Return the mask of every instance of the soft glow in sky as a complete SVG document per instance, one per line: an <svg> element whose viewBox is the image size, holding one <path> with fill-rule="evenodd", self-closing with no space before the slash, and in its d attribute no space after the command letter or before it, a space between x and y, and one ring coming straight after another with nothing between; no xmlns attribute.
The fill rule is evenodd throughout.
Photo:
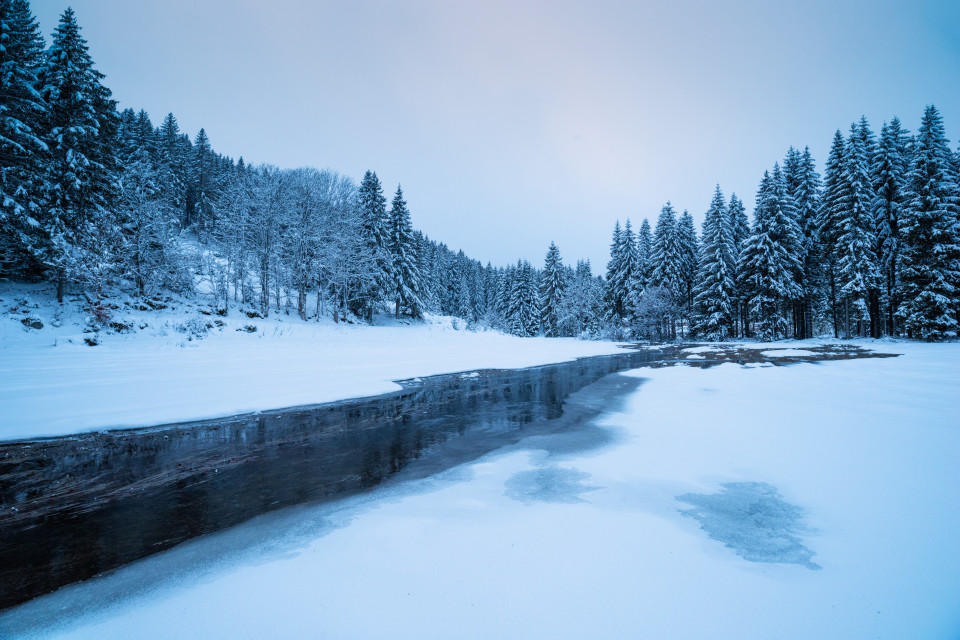
<svg viewBox="0 0 960 640"><path fill-rule="evenodd" d="M330 168L359 179L367 168L377 171L389 196L401 182L417 228L478 260L504 264L523 257L540 266L550 240L556 241L566 262L590 257L596 274L604 270L614 220L655 218L665 200L690 211L700 223L716 183L744 199L750 209L762 171L781 159L789 146L810 146L821 174L833 132L865 114L876 131L895 114L914 132L927 103L937 104L954 141L960 128L960 1L697 2L457 0L273 0L33 0L32 6L48 38L67 2L74 8L95 61L122 108L147 109L156 125L171 110L191 137L204 126L216 151L255 163Z"/></svg>

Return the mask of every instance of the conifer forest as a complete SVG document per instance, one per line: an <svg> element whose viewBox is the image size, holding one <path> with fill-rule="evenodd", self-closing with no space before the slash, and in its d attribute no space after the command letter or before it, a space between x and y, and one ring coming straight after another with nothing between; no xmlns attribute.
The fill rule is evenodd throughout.
<svg viewBox="0 0 960 640"><path fill-rule="evenodd" d="M653 225L646 216L636 227L628 218L614 227L606 269L582 260L565 262L558 247L550 243L542 267L523 260L507 265L485 265L417 231L403 189L382 185L373 170L358 179L313 167L286 171L220 155L203 129L190 136L171 112L155 122L145 110L120 110L90 55L75 14L67 8L46 48L27 0L3 0L0 123L0 276L4 279L55 282L60 300L66 289L81 289L101 300L121 291L140 296L163 290L191 294L198 280L207 281L220 310L236 305L255 307L263 314L295 311L302 319L322 317L371 321L376 310L416 318L426 311L455 316L517 335L575 336L669 340L692 337L703 340L900 336L936 341L957 336L960 316L960 154L952 153L938 109L927 106L918 131L907 131L895 114L876 131L864 117L836 133L822 170L807 148L794 147L761 174L751 217L739 197L717 186L699 233L690 214L665 203ZM407 185L413 198L430 185Z"/></svg>

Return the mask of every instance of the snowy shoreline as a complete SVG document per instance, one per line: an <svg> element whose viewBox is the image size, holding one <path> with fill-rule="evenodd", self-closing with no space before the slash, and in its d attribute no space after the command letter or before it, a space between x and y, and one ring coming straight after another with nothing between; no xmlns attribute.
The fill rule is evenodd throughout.
<svg viewBox="0 0 960 640"><path fill-rule="evenodd" d="M558 338L520 338L493 331L468 331L462 321L447 317L429 317L425 322L409 324L380 317L378 326L307 322L288 315L252 319L235 309L226 317L206 315L201 305L175 300L162 312L121 308L113 313L117 322L138 327L133 333L101 332L95 347L85 345L84 318L79 309L65 315L41 296L29 296L31 303L19 306L9 291L0 291L4 316L0 316L0 402L0 442L69 435L92 431L153 426L374 396L401 389L396 381L434 375L488 369L524 368L622 352L624 343ZM690 356L743 347L771 352L820 346L838 341L819 339L770 343L721 343L689 348ZM887 353L926 348L916 342L859 340L841 343ZM44 328L28 328L22 318L38 319Z"/></svg>
<svg viewBox="0 0 960 640"><path fill-rule="evenodd" d="M429 317L425 322L409 324L379 318L380 326L306 322L289 315L252 319L235 310L227 317L207 316L191 305L151 312L122 310L115 313L119 322L146 327L127 334L105 332L97 336L99 346L86 346L81 312L53 321L55 306L13 311L9 295L2 295L6 317L0 317L0 402L0 441L22 440L121 428L144 427L367 397L399 390L398 380L483 369L513 369L623 352L621 343L587 341L570 338L520 338L493 331L469 331L460 321L446 317ZM31 329L21 322L23 317L41 320L43 329ZM190 332L206 323L215 326L197 337Z"/></svg>

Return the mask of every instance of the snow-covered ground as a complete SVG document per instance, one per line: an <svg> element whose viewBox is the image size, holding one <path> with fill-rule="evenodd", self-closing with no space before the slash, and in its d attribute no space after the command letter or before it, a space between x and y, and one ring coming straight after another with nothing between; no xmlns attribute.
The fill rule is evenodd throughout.
<svg viewBox="0 0 960 640"><path fill-rule="evenodd" d="M169 300L166 309L141 311L121 303L119 309L109 310L112 321L135 329L125 334L106 328L98 334L84 332L87 322L75 303L66 305L67 313L61 318L48 293L21 289L0 291L0 441L75 433L108 428L145 426L374 395L398 389L395 380L474 369L526 367L621 351L617 344L569 339L519 338L491 331L468 331L463 321L442 317L408 325L381 318L378 326L308 322L291 315L252 319L235 309L226 318L199 312L203 307L189 301ZM38 320L42 328L29 328L24 321ZM84 340L96 337L98 346L88 346Z"/></svg>
<svg viewBox="0 0 960 640"><path fill-rule="evenodd" d="M896 344L899 358L851 360L789 366L641 369L628 374L646 379L620 409L600 419L616 436L613 444L573 454L549 453L549 439L502 451L441 475L330 505L289 509L201 539L0 615L0 637L17 637L30 631L66 638L276 637L293 638L825 638L960 638L960 500L960 392L959 345Z"/></svg>

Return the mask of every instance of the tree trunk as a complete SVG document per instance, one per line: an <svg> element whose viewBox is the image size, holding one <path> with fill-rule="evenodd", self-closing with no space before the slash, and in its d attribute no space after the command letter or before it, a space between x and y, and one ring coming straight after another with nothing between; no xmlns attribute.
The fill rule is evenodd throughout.
<svg viewBox="0 0 960 640"><path fill-rule="evenodd" d="M880 338L882 334L882 316L880 306L880 300L879 291L875 289L871 289L869 293L869 308L870 322L871 338Z"/></svg>
<svg viewBox="0 0 960 640"><path fill-rule="evenodd" d="M835 335L835 339L838 339L840 335L839 313L836 288L836 280L833 267L831 264L830 269L831 308L831 313L833 321Z"/></svg>

